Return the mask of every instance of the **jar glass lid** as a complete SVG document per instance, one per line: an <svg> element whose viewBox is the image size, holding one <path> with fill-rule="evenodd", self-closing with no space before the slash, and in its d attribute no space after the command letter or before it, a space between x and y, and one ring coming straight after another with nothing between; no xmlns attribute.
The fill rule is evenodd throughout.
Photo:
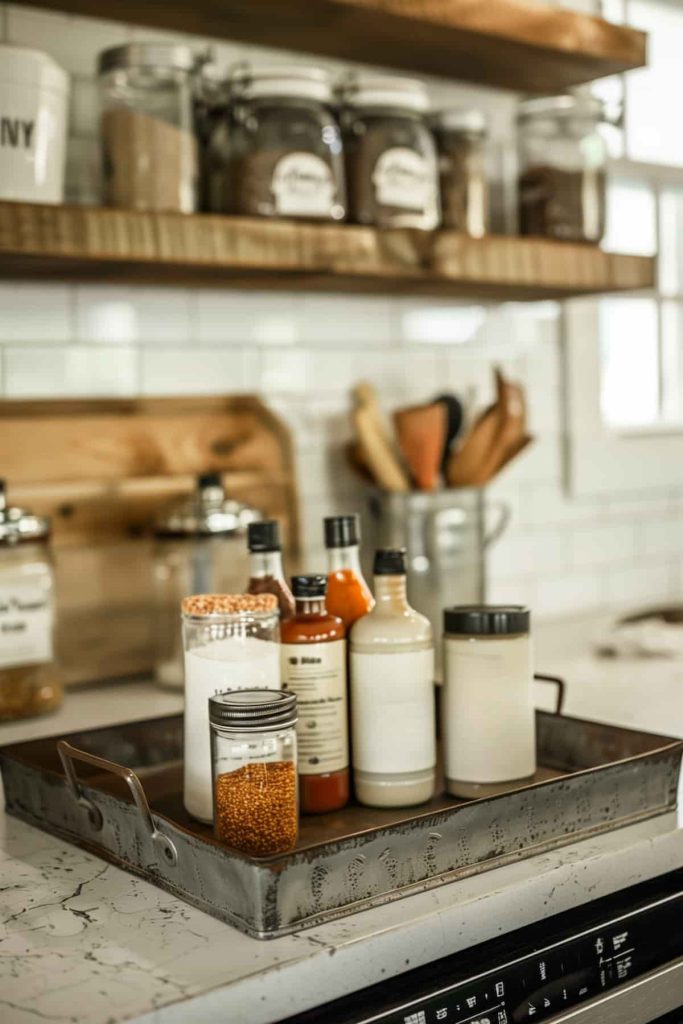
<svg viewBox="0 0 683 1024"><path fill-rule="evenodd" d="M8 505L6 495L6 485L4 480L0 480L0 545L13 545L21 542L43 540L49 537L51 528L50 519L37 516L22 508Z"/></svg>
<svg viewBox="0 0 683 1024"><path fill-rule="evenodd" d="M196 67L197 61L194 51L188 45L151 42L147 43L133 43L106 49L98 55L98 72L102 74L111 71L136 68L142 68L175 71L191 71Z"/></svg>
<svg viewBox="0 0 683 1024"><path fill-rule="evenodd" d="M275 65L257 67L239 66L234 69L231 75L232 88L246 98L270 98L274 97L306 99L329 104L332 100L332 87L329 74L323 69L309 66Z"/></svg>
<svg viewBox="0 0 683 1024"><path fill-rule="evenodd" d="M356 108L395 108L423 114L428 112L430 105L429 96L425 85L419 80L389 75L385 76L360 76L350 79L342 88L343 101Z"/></svg>
<svg viewBox="0 0 683 1024"><path fill-rule="evenodd" d="M198 477L196 491L186 499L173 504L158 517L154 525L155 535L162 537L198 537L216 535L242 534L246 531L248 524L261 519L261 512L227 497L223 487L220 474L205 474Z"/></svg>

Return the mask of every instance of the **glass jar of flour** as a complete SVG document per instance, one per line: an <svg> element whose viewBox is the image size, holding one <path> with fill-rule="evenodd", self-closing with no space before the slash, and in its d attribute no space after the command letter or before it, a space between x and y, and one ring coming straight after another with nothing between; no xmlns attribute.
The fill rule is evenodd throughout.
<svg viewBox="0 0 683 1024"><path fill-rule="evenodd" d="M444 736L446 787L450 794L467 798L481 797L518 787L521 781L530 778L536 770L535 734L535 715L532 693L533 676L529 610L518 606L459 606L444 611L444 680L442 694L442 721Z"/></svg>
<svg viewBox="0 0 683 1024"><path fill-rule="evenodd" d="M184 801L186 809L193 817L206 822L212 822L212 779L209 722L209 698L226 691L250 689L277 690L281 689L279 633L279 615L276 596L270 594L250 595L197 595L183 599L182 610L185 677L184 759Z"/></svg>
<svg viewBox="0 0 683 1024"><path fill-rule="evenodd" d="M53 643L54 612L53 589L53 571L49 544L50 524L48 519L36 516L23 509L7 506L4 481L0 481L0 721L26 717L51 711L61 704L63 692L54 660Z"/></svg>

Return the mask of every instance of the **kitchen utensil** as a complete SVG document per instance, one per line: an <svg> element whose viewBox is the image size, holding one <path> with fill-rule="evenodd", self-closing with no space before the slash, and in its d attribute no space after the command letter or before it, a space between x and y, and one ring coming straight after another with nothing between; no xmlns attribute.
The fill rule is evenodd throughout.
<svg viewBox="0 0 683 1024"><path fill-rule="evenodd" d="M441 403L398 409L393 416L399 447L406 463L419 490L433 490L438 484L440 466L447 435L448 415L445 406Z"/></svg>
<svg viewBox="0 0 683 1024"><path fill-rule="evenodd" d="M495 370L497 394L496 404L499 410L500 420L499 429L488 452L483 457L472 478L471 483L476 486L482 486L491 480L506 461L508 452L514 450L524 435L526 414L524 393L520 385L507 381L500 369Z"/></svg>
<svg viewBox="0 0 683 1024"><path fill-rule="evenodd" d="M462 428L464 420L464 412L462 404L456 395L449 393L445 393L434 398L434 403L442 403L446 409L447 417L447 429L441 463L441 473L445 477L446 469L451 448Z"/></svg>
<svg viewBox="0 0 683 1024"><path fill-rule="evenodd" d="M491 405L480 414L458 448L449 457L446 475L447 484L451 487L460 487L471 486L482 464L489 456L502 425L502 410L497 402Z"/></svg>
<svg viewBox="0 0 683 1024"><path fill-rule="evenodd" d="M391 492L410 491L410 478L404 469L396 452L393 440L381 411L374 388L368 383L359 383L354 389L353 393L356 403L352 416L359 444L359 455L379 487Z"/></svg>

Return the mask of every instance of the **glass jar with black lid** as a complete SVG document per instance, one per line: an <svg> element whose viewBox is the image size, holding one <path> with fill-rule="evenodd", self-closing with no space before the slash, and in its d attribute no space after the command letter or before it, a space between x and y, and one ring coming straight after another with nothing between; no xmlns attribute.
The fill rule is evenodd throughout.
<svg viewBox="0 0 683 1024"><path fill-rule="evenodd" d="M213 211L244 215L340 222L346 215L346 200L340 131L332 105L333 97L330 79L324 70L312 67L269 66L260 68L240 67L234 70L230 78L231 110L230 119L216 126L209 147L210 178L208 184L210 207Z"/></svg>
<svg viewBox="0 0 683 1024"><path fill-rule="evenodd" d="M431 230L440 226L440 211L437 156L433 137L427 123L429 99L423 83L411 79L386 76L362 76L350 80L341 90L343 109L342 122L347 174L350 219L356 223L385 228L413 228Z"/></svg>

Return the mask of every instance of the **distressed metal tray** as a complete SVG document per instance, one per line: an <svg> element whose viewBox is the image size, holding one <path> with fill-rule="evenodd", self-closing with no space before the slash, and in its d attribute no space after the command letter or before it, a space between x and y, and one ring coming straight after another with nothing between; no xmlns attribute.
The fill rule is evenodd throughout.
<svg viewBox="0 0 683 1024"><path fill-rule="evenodd" d="M8 812L33 825L67 839L143 877L210 914L258 938L274 937L442 884L593 835L668 812L675 807L683 741L540 712L537 716L538 770L534 782L520 789L480 800L459 802L442 793L418 811L379 811L352 805L335 814L303 818L298 848L290 854L267 859L246 858L214 840L210 830L189 818L182 805L182 717L174 716L68 735L5 746L0 753Z"/></svg>

